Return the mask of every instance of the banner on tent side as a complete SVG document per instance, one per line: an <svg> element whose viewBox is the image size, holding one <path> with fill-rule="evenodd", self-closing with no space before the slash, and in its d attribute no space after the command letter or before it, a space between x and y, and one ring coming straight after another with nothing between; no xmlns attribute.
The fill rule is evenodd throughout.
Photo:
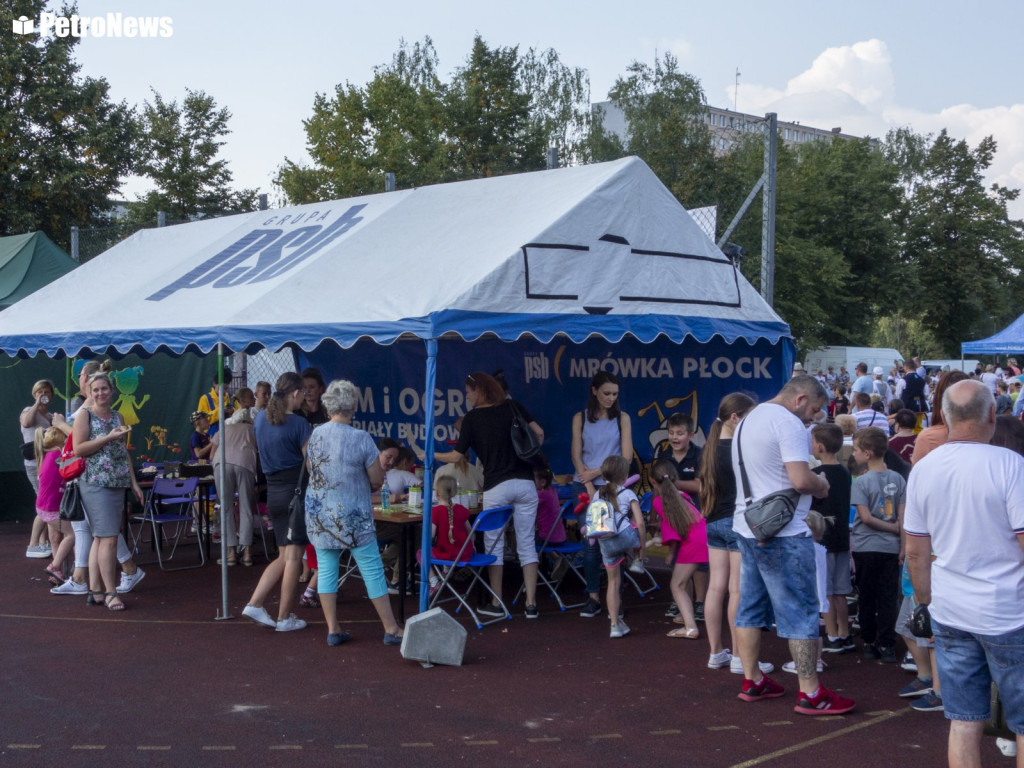
<svg viewBox="0 0 1024 768"><path fill-rule="evenodd" d="M697 428L696 442L701 446L723 395L743 390L759 401L773 397L785 382L793 360L784 358L784 346L762 341L752 344L740 341L730 345L723 342L674 344L663 339L649 345L628 339L612 344L599 338L578 344L557 341L546 344L527 338L515 342L442 340L439 344L436 387L432 397L424 398L423 388L426 352L422 341L401 342L386 347L363 341L349 349L325 348L300 356L303 365L319 366L326 381L346 377L359 387L361 396L353 422L376 438L389 437L423 447L425 406L434 408L437 451L458 439L456 422L466 411L464 379L469 372L503 370L512 396L526 407L545 431L544 451L556 474L571 472L571 425L573 414L585 407L592 375L604 369L619 378L621 408L631 416L634 450L646 463L667 437L666 420L678 410L691 416Z"/></svg>

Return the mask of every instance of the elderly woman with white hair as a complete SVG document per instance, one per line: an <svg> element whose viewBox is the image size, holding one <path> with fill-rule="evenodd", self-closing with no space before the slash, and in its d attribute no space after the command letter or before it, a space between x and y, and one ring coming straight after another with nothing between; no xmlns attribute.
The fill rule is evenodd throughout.
<svg viewBox="0 0 1024 768"><path fill-rule="evenodd" d="M367 593L384 626L384 645L401 645L402 630L395 619L389 599L383 565L377 544L370 493L381 486L386 473L395 463L398 449L391 447L380 452L369 434L352 426L351 422L358 402L359 391L350 381L334 380L321 398L330 420L314 429L307 445L308 486L306 492L306 522L308 539L315 548L318 562L318 592L328 628L328 646L337 646L351 639L350 633L341 631L337 616L337 600L339 561L342 550L347 549L352 553L367 589Z"/></svg>

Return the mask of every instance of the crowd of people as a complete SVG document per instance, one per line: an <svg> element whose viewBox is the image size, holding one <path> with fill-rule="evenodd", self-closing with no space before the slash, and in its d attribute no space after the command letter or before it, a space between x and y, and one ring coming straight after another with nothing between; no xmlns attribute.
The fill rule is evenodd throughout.
<svg viewBox="0 0 1024 768"><path fill-rule="evenodd" d="M580 616L608 615L611 639L629 635L621 605L622 568L642 571L649 546L663 546L670 575L672 638L697 640L703 620L709 648L707 667L742 674L739 699L751 703L785 695L760 653L762 631L774 627L793 657L782 668L797 675L796 712L803 715L841 714L854 710L856 702L821 685L827 655L859 651L865 659L899 665L898 638L909 650L902 664L918 674L897 692L921 711L945 711L951 720L950 763L970 766L987 710L989 680L999 684L1011 729L1024 733L1024 626L1024 507L1015 486L1024 481L1024 426L1020 419L1020 372L1012 358L1004 368L927 375L913 359L887 377L881 369L811 375L799 368L774 398L759 404L742 392L724 396L702 451L692 439L695 425L688 415L673 414L648 472L653 498L649 515L630 486L635 479L631 421L620 407L618 378L602 371L590 383L586 407L571 417L572 496L578 506L586 600ZM307 626L293 611L303 573L311 575L301 604L322 607L330 647L350 640L338 617L339 570L345 557L359 570L381 622L384 645L400 645L403 632L390 607L399 565L381 551L371 495L385 484L398 499L415 483L415 447L374 439L353 425L359 390L349 381L324 382L319 370L311 369L237 392L223 424L213 422L217 391L204 395L194 417L193 455L226 463L221 499L239 498L239 525L226 525L228 565L251 565L258 474L265 478L265 504L278 549L244 608L245 617L283 633ZM126 448L127 428L110 408L111 380L96 362L82 368L80 395L67 418L48 412L54 385L42 380L33 387L34 403L21 413L27 475L37 490L39 519L27 555L53 557L48 569L56 594L86 594L88 603L124 610L120 597L143 577L119 535L125 488L143 500ZM464 378L468 409L451 450L437 452L436 503L430 515L434 558L448 559L465 546L472 522L461 492L482 491L482 507L511 506L516 559L521 567L527 620L539 617L536 598L540 543L566 540L551 471L542 459L523 459L511 437L513 422L522 418L541 444L545 433L524 405L512 400L499 378L477 370ZM55 461L68 435L86 467L81 482L86 519L70 528L54 516L60 493ZM789 494L793 517L767 540L757 536L745 513L776 493ZM477 609L484 616L509 616L503 596L505 531L484 535L483 548L496 558L489 571L491 601ZM604 501L615 510L612 535L588 537L588 506ZM922 608L931 609L934 637L913 634L911 624ZM61 572L73 546L76 568L66 581ZM292 512L295 495L303 496L305 513L299 523ZM280 587L276 618L263 604ZM859 644L848 607L856 597ZM443 575L435 570L431 579L431 595ZM118 560L125 571L115 584Z"/></svg>

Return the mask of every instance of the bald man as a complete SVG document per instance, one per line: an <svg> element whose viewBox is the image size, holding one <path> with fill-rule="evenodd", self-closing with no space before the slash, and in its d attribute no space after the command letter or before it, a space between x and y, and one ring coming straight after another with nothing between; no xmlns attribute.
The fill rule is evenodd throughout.
<svg viewBox="0 0 1024 768"><path fill-rule="evenodd" d="M947 388L942 403L943 419L949 430L948 442L932 451L914 466L908 486L904 524L908 565L917 605L929 606L945 715L951 722L948 749L949 765L953 768L973 768L981 765L981 739L985 720L990 717L990 683L994 681L1001 692L1008 725L1016 735L1019 766L1024 765L1024 633L1024 457L1007 449L989 445L995 426L995 401L987 384L968 379Z"/></svg>

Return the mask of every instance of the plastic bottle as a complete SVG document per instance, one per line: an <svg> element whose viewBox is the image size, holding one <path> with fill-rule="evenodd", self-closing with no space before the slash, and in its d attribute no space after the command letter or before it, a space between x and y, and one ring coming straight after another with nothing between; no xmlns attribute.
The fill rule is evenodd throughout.
<svg viewBox="0 0 1024 768"><path fill-rule="evenodd" d="M386 477L385 478L381 487L381 506L383 512L388 512L390 508L390 500L391 492Z"/></svg>

